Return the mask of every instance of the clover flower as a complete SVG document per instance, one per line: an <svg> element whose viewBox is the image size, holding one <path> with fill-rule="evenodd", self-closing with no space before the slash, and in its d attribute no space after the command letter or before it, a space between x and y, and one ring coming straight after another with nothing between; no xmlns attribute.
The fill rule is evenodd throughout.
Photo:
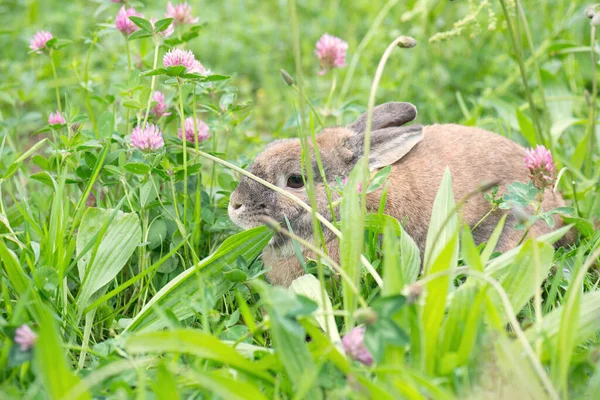
<svg viewBox="0 0 600 400"><path fill-rule="evenodd" d="M141 14L138 14L133 7L127 9L125 5L122 6L117 14L115 21L115 26L119 31L125 35L129 35L134 32L140 29L140 28L132 22L129 18L131 16L141 16Z"/></svg>
<svg viewBox="0 0 600 400"><path fill-rule="evenodd" d="M345 66L345 58L348 47L348 43L337 37L325 33L316 43L315 54L317 57L322 68L318 75L324 75L328 70Z"/></svg>
<svg viewBox="0 0 600 400"><path fill-rule="evenodd" d="M48 119L48 124L51 125L62 125L66 124L66 121L63 115L57 109L56 113L50 113Z"/></svg>
<svg viewBox="0 0 600 400"><path fill-rule="evenodd" d="M167 28L159 33L163 38L167 38L171 36L174 32L174 24L172 21ZM153 29L155 29L156 18L151 18L150 21L152 25Z"/></svg>
<svg viewBox="0 0 600 400"><path fill-rule="evenodd" d="M539 145L534 149L530 149L526 151L526 156L524 161L526 166L529 170L531 179L533 183L538 189L543 190L548 187L553 185L555 177L555 167L553 161L552 155L548 149L541 145Z"/></svg>
<svg viewBox="0 0 600 400"><path fill-rule="evenodd" d="M170 49L163 57L163 63L165 67L180 66L184 66L187 73L196 73L204 75L208 72L206 70L203 66L198 60L196 60L194 55L191 51L179 49Z"/></svg>
<svg viewBox="0 0 600 400"><path fill-rule="evenodd" d="M170 2L168 2L167 7L167 12L165 16L170 18L174 18L175 22L179 24L192 24L198 22L198 18L194 18L191 12L191 6L186 2L180 4L174 5Z"/></svg>
<svg viewBox="0 0 600 400"><path fill-rule="evenodd" d="M131 144L135 147L143 151L149 152L154 151L163 147L164 145L164 141L162 135L162 133L158 127L154 125L149 123L144 129L139 125L133 129L131 136Z"/></svg>
<svg viewBox="0 0 600 400"><path fill-rule="evenodd" d="M360 327L356 327L354 328L342 338L342 343L344 350L351 358L369 366L373 363L373 358L371 354L364 344L364 337L366 329L363 325Z"/></svg>
<svg viewBox="0 0 600 400"><path fill-rule="evenodd" d="M210 138L209 127L205 122L199 119L196 119L196 123L198 142L202 142L207 140ZM195 143L194 130L194 121L193 117L189 117L185 119L185 132L186 140L189 142ZM180 127L178 131L178 136L183 139L183 133Z"/></svg>
<svg viewBox="0 0 600 400"><path fill-rule="evenodd" d="M52 32L44 31L38 31L33 37L30 41L30 49L38 53L41 53L41 50L45 49L47 42L53 38Z"/></svg>
<svg viewBox="0 0 600 400"><path fill-rule="evenodd" d="M162 92L158 91L154 91L152 95L152 100L158 103L152 108L152 111L157 117L168 116L172 114L165 111L167 110L167 106L165 102L164 94Z"/></svg>
<svg viewBox="0 0 600 400"><path fill-rule="evenodd" d="M31 329L28 325L24 324L15 330L14 342L20 346L20 351L26 351L32 348L35 344L37 340L37 336Z"/></svg>

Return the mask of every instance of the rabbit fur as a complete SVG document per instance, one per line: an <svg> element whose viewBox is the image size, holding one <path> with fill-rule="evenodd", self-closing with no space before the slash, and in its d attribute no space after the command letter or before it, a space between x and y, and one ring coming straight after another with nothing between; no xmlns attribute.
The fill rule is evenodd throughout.
<svg viewBox="0 0 600 400"><path fill-rule="evenodd" d="M529 182L529 172L524 163L526 152L522 146L502 136L477 128L452 124L418 125L403 126L416 118L417 110L411 103L391 102L376 106L373 111L371 145L369 164L372 173L387 165L392 165L387 192L385 213L403 222L406 232L412 237L423 254L434 199L446 168L451 172L455 199L459 199L486 183L493 182L499 185L501 195L506 185L516 181ZM246 229L264 224L265 215L286 226L285 217L289 220L294 233L307 240L312 240L312 216L291 200L244 176L230 198L229 215L234 223ZM346 177L363 154L364 132L367 120L366 113L349 126L324 129L316 138L327 181L330 185L336 182L336 177ZM280 139L270 144L256 158L250 169L253 174L293 194L309 205L309 199L304 187L296 188L287 186L291 175L302 175L300 139ZM266 275L273 284L287 286L304 272L290 241L285 235L277 233L263 252L264 267L273 267ZM482 193L477 193L466 201L461 211L462 221L472 227L492 208ZM517 245L524 232L513 228L518 219L509 211L506 222L497 246L497 251L505 251ZM505 211L497 210L489 215L473 232L476 243L486 242ZM318 172L315 176L317 211L332 221L323 181ZM565 205L561 195L548 190L544 194L543 209L547 210ZM338 242L332 232L325 230L328 254L335 260L339 260ZM367 195L367 210L379 209L382 190ZM538 236L552 231L545 223L540 221L531 228L531 234ZM555 216L555 229L564 224L559 216ZM304 250L304 258L314 258L310 251ZM562 245L573 240L572 235L564 239ZM318 170L313 153L313 171ZM334 201L339 196L332 190Z"/></svg>

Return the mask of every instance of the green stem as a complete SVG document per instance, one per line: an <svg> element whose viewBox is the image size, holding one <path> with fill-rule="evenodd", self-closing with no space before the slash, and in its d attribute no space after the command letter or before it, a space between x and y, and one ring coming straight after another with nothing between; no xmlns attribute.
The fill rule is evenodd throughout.
<svg viewBox="0 0 600 400"><path fill-rule="evenodd" d="M146 110L142 127L145 129L149 115L152 102L152 97L155 87L156 79L156 75L153 75L151 81L151 86L150 95L148 99ZM158 60L159 47L159 43L156 39L155 42L154 56L153 65L153 70L157 68Z"/></svg>
<svg viewBox="0 0 600 400"><path fill-rule="evenodd" d="M507 29L515 52L523 84L530 107L532 118L536 131L536 140L541 143L545 143L543 131L539 121L537 111L528 82L522 48L520 43L513 30L512 22L510 16L506 7L505 0L500 0L503 11L507 24ZM550 148L550 143L546 143Z"/></svg>
<svg viewBox="0 0 600 400"><path fill-rule="evenodd" d="M127 60L128 72L130 75L132 67L131 62L130 47L129 42L125 36L126 46Z"/></svg>
<svg viewBox="0 0 600 400"><path fill-rule="evenodd" d="M319 113L314 106L301 90L300 91L298 87L296 84L292 84L291 86L306 103L314 114L318 124L323 128L325 128L325 125L321 118Z"/></svg>
<svg viewBox="0 0 600 400"><path fill-rule="evenodd" d="M59 84L56 70L55 65L53 58L53 53L50 49L49 56L52 70L55 83L55 90L57 103L58 111L62 113L62 108L59 89Z"/></svg>
<svg viewBox="0 0 600 400"><path fill-rule="evenodd" d="M131 74L131 61L130 48L129 41L125 37L126 45L127 60L128 70L128 81ZM129 135L131 131L129 122L130 118L130 108L127 108L126 115L126 134Z"/></svg>
<svg viewBox="0 0 600 400"><path fill-rule="evenodd" d="M592 73L592 92L589 107L589 112L587 134L589 137L588 154L586 158L586 173L592 176L593 172L594 138L595 140L596 111L597 81L595 48L596 26L592 24L591 29L590 49Z"/></svg>
<svg viewBox="0 0 600 400"><path fill-rule="evenodd" d="M199 170L196 175L195 205L194 216L194 227L192 237L192 243L197 246L199 244L201 229L201 194L202 190L201 173ZM194 84L193 89L193 104L192 108L194 123L195 143L195 147L196 153L199 149L198 132L197 126L196 91L196 84ZM199 162L199 157L200 156L196 155L196 162Z"/></svg>
<svg viewBox="0 0 600 400"><path fill-rule="evenodd" d="M177 78L178 84L179 105L180 123L181 128L182 132L183 154L184 183L183 204L183 221L184 227L187 222L188 194L188 185L187 162L187 138L185 126L185 119L183 103L183 95L182 90L183 84L179 78Z"/></svg>
<svg viewBox="0 0 600 400"><path fill-rule="evenodd" d="M333 76L332 83L328 97L325 108L326 115L330 114L329 113L329 110L332 98L336 88L337 78L337 74L335 70L333 72Z"/></svg>
<svg viewBox="0 0 600 400"><path fill-rule="evenodd" d="M492 207L471 229L471 231L475 231L478 226L493 212L497 209L495 208L497 207L493 206Z"/></svg>
<svg viewBox="0 0 600 400"><path fill-rule="evenodd" d="M346 96L351 84L353 76L362 53L369 43L384 19L391 9L391 8L397 4L399 0L390 0L381 10L373 21L369 29L361 41L351 61L346 73L339 98L343 100Z"/></svg>
<svg viewBox="0 0 600 400"><path fill-rule="evenodd" d="M296 4L296 0L288 0L288 6L291 23L294 56L298 83L298 88L300 111L300 124L298 125L303 152L302 153L305 158L304 161L307 177L307 185L306 189L311 205L311 210L313 237L317 243L317 247L325 248L326 244L323 236L323 232L317 218L316 213L317 205L316 200L314 180L310 147L304 130L305 126L305 105L303 89L303 78L301 57L302 57ZM319 255L317 262L318 277L321 288L321 295L323 307L326 303L326 299L327 295L325 289L323 258ZM327 322L325 328L329 336L329 326Z"/></svg>
<svg viewBox="0 0 600 400"><path fill-rule="evenodd" d="M97 42L98 38L96 33L94 33L93 40L88 50L84 70L84 81L86 97L86 106L92 123L93 129L96 135L96 139L100 138L99 137L99 133L97 129L97 124L94 111L91 102L89 83L89 67L91 59L92 51L94 47Z"/></svg>
<svg viewBox="0 0 600 400"><path fill-rule="evenodd" d="M397 46L404 48L414 47L416 45L416 41L412 38L405 36L399 36L387 47L379 62L371 88L368 102L367 113L367 118L364 136L364 145L363 158L368 161L369 157L370 151L371 128L373 117L373 110L375 106L376 94L385 66L391 54ZM361 209L364 209L366 205L366 189L361 192ZM368 165L365 161L364 166L365 169L363 177L367 181L369 174ZM368 187L368 181L363 182L363 187Z"/></svg>

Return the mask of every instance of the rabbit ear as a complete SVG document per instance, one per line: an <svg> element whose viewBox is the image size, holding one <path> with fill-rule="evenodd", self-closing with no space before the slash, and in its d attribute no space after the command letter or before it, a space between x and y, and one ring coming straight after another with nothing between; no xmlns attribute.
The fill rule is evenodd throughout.
<svg viewBox="0 0 600 400"><path fill-rule="evenodd" d="M415 119L417 115L417 109L413 104L404 102L388 102L375 107L373 110L372 126L371 130L373 131L390 127L399 127ZM363 113L356 121L346 127L348 128L356 133L361 133L365 131L367 120L367 113Z"/></svg>
<svg viewBox="0 0 600 400"><path fill-rule="evenodd" d="M394 164L408 153L409 153L414 146L422 140L423 136L423 125L412 125L405 127L390 127L376 130L372 132L371 143L371 148L369 156L369 169L373 170ZM350 144L356 160L363 155L364 134L358 134L350 138Z"/></svg>

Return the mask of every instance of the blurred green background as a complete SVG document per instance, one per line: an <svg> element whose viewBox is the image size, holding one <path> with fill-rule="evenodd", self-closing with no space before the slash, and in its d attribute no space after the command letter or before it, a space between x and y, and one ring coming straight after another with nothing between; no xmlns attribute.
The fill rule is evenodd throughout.
<svg viewBox="0 0 600 400"><path fill-rule="evenodd" d="M518 127L514 112L520 107L527 114L526 100L499 1L471 0L441 1L386 1L376 0L316 1L298 0L304 82L307 95L319 107L323 107L331 85L332 73L318 76L319 65L313 53L315 43L325 31L349 42L347 64L357 55L359 45L384 7L391 7L357 59L356 71L349 79L348 67L337 70L337 86L327 123L337 124L351 120L366 107L370 87L377 64L386 46L399 34L412 35L418 42L416 49L395 51L388 63L377 95L378 102L393 100L411 101L418 106L421 123L451 122L473 124L512 136ZM278 72L282 67L296 77L287 1L246 0L190 1L194 14L207 24L189 46L206 67L217 73L232 75L231 86L237 88L239 101L253 101L252 113L236 133L242 152L251 157L260 149L261 144L274 138L296 134L291 123L297 94L285 85ZM98 32L98 46L90 56L90 78L94 96L93 107L101 111L103 95L119 93L114 84L126 75L123 36L111 27L120 5L108 1L4 1L0 6L0 46L2 50L0 100L1 124L24 139L45 123L54 94L51 68L43 57L28 55L29 38L39 29L51 30L59 38L92 38ZM551 1L529 1L524 5L550 108L547 118L552 129L564 129L558 123L567 124L570 133L562 138L575 145L584 128L564 121L584 117L586 108L584 90L590 90L590 52L577 49L589 44L589 20L582 15L587 3L555 0ZM77 39L73 45L57 53L61 90L69 92L69 102L83 110L83 74L89 43ZM147 17L161 18L165 11L165 1L139 2L128 2ZM132 50L140 55L146 70L152 65L152 51L149 41L132 42ZM446 40L429 42L437 33L451 30L457 21L462 27ZM535 75L530 73L531 84L535 97L541 95ZM528 64L532 61L524 31L522 38ZM566 146L565 152L572 152L572 146Z"/></svg>

